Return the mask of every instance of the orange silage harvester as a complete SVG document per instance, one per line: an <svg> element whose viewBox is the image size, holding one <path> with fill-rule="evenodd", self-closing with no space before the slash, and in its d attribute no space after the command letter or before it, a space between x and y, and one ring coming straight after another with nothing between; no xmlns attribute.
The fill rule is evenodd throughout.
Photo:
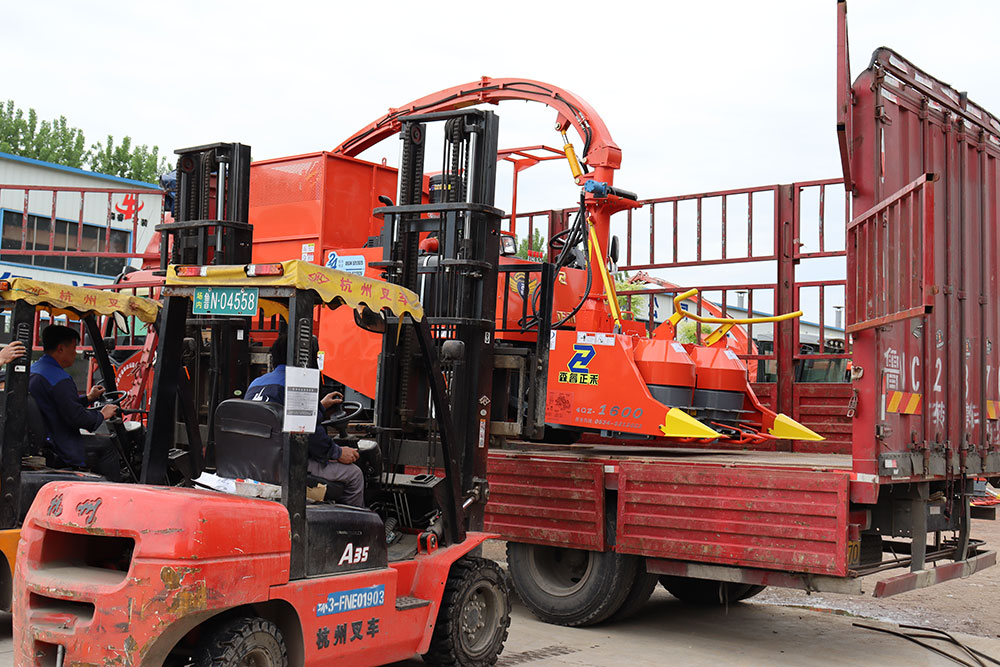
<svg viewBox="0 0 1000 667"><path fill-rule="evenodd" d="M763 407L748 383L746 366L726 334L738 324L779 321L798 314L748 320L702 317L676 307L672 318L649 333L644 323L625 318L619 308L611 273L610 218L616 212L641 207L635 195L613 186L614 173L621 163L621 152L594 108L574 94L538 81L484 78L479 81L441 91L398 108L355 134L333 151L257 163L252 167L250 220L254 227L254 262L267 262L297 257L375 278L383 278L387 239L383 239L381 220L370 211L397 196L394 169L357 159L358 153L395 134L406 115L451 110L477 103L495 103L511 99L537 101L556 109L564 156L582 193L575 221L549 238L550 272L538 271L540 264L515 257L516 243L503 243L497 298L497 342L502 348L538 350L543 368L537 375L522 372L522 383L513 382L515 396L493 396L509 403L508 422L520 422L503 433L535 440L556 434L570 441L585 433L604 441L639 440L668 444L721 444L752 447L777 439L822 440L820 436L786 416ZM354 332L349 313L322 313L318 332L326 374L364 396L374 398L378 336ZM683 317L718 325L702 346L675 341L675 327ZM424 201L444 201L461 195L425 176L422 185ZM419 248L425 265L434 265L437 255L433 237ZM572 126L584 141L581 161L565 132ZM524 394L537 393L537 409L532 410Z"/></svg>

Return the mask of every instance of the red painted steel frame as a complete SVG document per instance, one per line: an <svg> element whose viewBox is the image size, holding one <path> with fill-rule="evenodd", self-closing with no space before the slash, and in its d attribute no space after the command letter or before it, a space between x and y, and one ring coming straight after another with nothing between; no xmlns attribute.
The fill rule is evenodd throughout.
<svg viewBox="0 0 1000 667"><path fill-rule="evenodd" d="M54 249L56 213L59 194L74 193L79 195L79 218L77 222L77 248L81 248L85 205L87 195L107 196L105 232L104 241L106 248L110 243L110 232L115 229L111 224L114 217L113 196L121 194L127 196L154 196L160 198L160 218L157 224L162 224L166 213L163 205L164 191L137 188L127 189L120 189L18 185L14 184L0 184L0 194L6 191L23 191L23 208L21 212L21 243L20 248L3 249L0 255L21 256L66 256L83 255L100 258L128 258L157 259L159 255L139 251L137 247L139 220L139 206L134 206L131 221L130 248L126 252L87 251L71 251ZM51 192L51 207L48 249L27 248L27 224L29 215L38 215L28 210L31 193Z"/></svg>
<svg viewBox="0 0 1000 667"><path fill-rule="evenodd" d="M508 100L523 100L540 102L558 111L557 124L564 132L571 124L582 138L591 137L588 152L581 156L584 162L597 170L596 179L612 184L614 171L621 165L621 150L614 142L608 129L596 111L585 101L569 91L546 83L524 79L482 77L479 81L448 88L420 98L398 108L391 109L387 114L356 133L340 144L333 152L349 156L356 156L368 148L399 131L401 118L405 116L459 109L475 104L487 103L494 104Z"/></svg>
<svg viewBox="0 0 1000 667"><path fill-rule="evenodd" d="M774 382L752 382L753 389L764 406L785 414L827 438L824 442L772 442L766 446L808 452L851 453L849 403L853 394L848 383L812 383L796 381L797 367L810 359L828 362L851 359L851 341L845 336L843 352L825 352L827 292L843 289L848 282L843 274L820 280L798 280L795 269L803 261L847 257L842 241L829 239L833 229L826 212L828 192L835 189L844 199L844 218L833 222L845 228L850 219L850 196L843 192L840 179L821 179L784 185L768 185L640 200L649 220L640 222L637 211L627 211L611 224L625 227L624 261L617 269L627 272L645 271L654 276L668 270L702 267L744 267L751 279L744 283L688 284L682 287L648 289L629 292L635 296L672 295L696 286L720 295L718 306L726 316L732 316L731 292L746 291L748 299L747 311L771 314L799 310L802 290L819 291L819 354L810 354L800 349L801 327L798 319L775 325L774 350L766 354L740 350L743 361L773 364ZM527 219L529 236L540 225L549 236L562 229L575 209L521 213L520 219ZM722 216L717 238L709 239L706 215L711 202L717 202ZM735 201L746 201L746 237L732 232L742 214L736 214ZM805 218L813 225L809 230L816 240L815 250L804 251L801 241ZM694 225L685 248L684 206L695 210ZM653 321L653 299L648 297L646 318ZM815 195L817 209L807 208L806 195ZM707 307L698 296L696 313L705 314ZM761 325L747 325L747 334L750 339ZM713 255L705 249L711 239L718 249ZM765 236L771 243L760 245Z"/></svg>

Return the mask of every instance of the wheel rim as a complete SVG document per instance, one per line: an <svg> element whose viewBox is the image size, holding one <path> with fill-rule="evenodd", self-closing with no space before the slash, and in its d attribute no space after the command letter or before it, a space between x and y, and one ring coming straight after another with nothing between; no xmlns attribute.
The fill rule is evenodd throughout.
<svg viewBox="0 0 1000 667"><path fill-rule="evenodd" d="M503 601L499 590L489 582L483 581L471 590L462 607L461 614L461 637L466 649L466 653L474 655L490 648L494 636L500 625Z"/></svg>
<svg viewBox="0 0 1000 667"><path fill-rule="evenodd" d="M559 597L572 596L584 587L592 574L594 558L592 552L582 550L532 545L530 549L529 566L533 581L547 594Z"/></svg>
<svg viewBox="0 0 1000 667"><path fill-rule="evenodd" d="M239 663L239 667L274 667L274 663L267 651L261 648L254 648L246 653L241 659Z"/></svg>

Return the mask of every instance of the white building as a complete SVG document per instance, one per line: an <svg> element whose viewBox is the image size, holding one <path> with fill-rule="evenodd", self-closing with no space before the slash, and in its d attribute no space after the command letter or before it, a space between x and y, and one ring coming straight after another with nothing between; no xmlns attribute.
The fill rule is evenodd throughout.
<svg viewBox="0 0 1000 667"><path fill-rule="evenodd" d="M144 252L162 216L163 198L159 185L110 176L0 152L0 279L19 276L80 285L108 284L128 265L139 266L142 260L126 257L101 257L97 253L135 254ZM47 254L61 251L61 255Z"/></svg>

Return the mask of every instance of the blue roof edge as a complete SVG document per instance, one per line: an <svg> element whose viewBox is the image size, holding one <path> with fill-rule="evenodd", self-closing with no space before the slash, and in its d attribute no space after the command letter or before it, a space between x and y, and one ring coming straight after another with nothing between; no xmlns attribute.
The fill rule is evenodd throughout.
<svg viewBox="0 0 1000 667"><path fill-rule="evenodd" d="M31 158L0 152L0 159L8 159L14 161L70 173L78 175L94 177L118 183L125 184L147 189L160 190L159 185L100 173Z"/></svg>

